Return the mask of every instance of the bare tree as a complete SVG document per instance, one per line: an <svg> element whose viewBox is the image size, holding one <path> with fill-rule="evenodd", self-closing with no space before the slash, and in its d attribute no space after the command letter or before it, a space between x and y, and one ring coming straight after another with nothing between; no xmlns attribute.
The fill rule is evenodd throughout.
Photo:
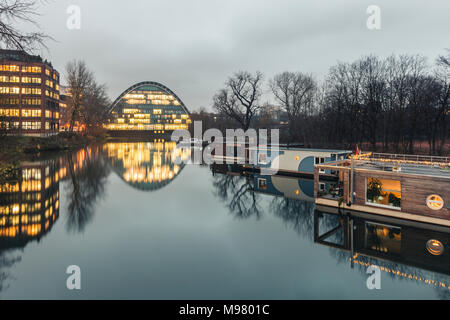
<svg viewBox="0 0 450 320"><path fill-rule="evenodd" d="M76 121L81 120L82 116L82 108L86 101L87 93L90 87L93 85L94 81L93 75L91 71L89 71L84 61L73 60L66 65L66 76L68 84L69 96L68 110L70 122L70 127L69 131L72 132Z"/></svg>
<svg viewBox="0 0 450 320"><path fill-rule="evenodd" d="M226 87L218 92L213 99L213 106L218 112L227 116L238 122L242 129L246 130L250 127L251 121L261 107L259 100L262 94L261 86L263 77L262 73L258 72L254 75L251 74L245 71L238 72L226 82Z"/></svg>
<svg viewBox="0 0 450 320"><path fill-rule="evenodd" d="M281 105L285 112L287 113L289 121L289 131L291 140L296 139L296 132L300 132L300 135L305 143L307 139L307 130L306 119L313 114L313 108L314 96L317 90L317 84L312 75L306 74L299 72L284 72L277 75L270 81L270 87L276 99Z"/></svg>
<svg viewBox="0 0 450 320"><path fill-rule="evenodd" d="M107 88L105 84L99 85L94 80L90 87L87 88L84 98L84 103L82 107L82 118L88 129L89 130L94 130L100 128L107 116L107 107L110 103L107 93Z"/></svg>
<svg viewBox="0 0 450 320"><path fill-rule="evenodd" d="M33 18L37 15L37 0L2 0L0 3L0 44L4 45L7 48L29 51L34 51L38 45L45 47L45 40L51 39L50 37L41 32L23 32L16 28L15 23L28 23L34 25L35 27L39 27Z"/></svg>

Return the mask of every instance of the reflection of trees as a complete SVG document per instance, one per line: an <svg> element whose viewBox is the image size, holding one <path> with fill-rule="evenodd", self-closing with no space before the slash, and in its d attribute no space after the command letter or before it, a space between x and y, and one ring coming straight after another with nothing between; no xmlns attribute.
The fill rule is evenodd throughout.
<svg viewBox="0 0 450 320"><path fill-rule="evenodd" d="M278 217L284 221L286 225L291 227L299 234L311 240L313 239L314 235L313 233L314 229L314 210L315 206L313 202L309 202L301 200L284 198L280 197L275 197L270 204L270 211L274 213Z"/></svg>
<svg viewBox="0 0 450 320"><path fill-rule="evenodd" d="M98 200L104 196L105 192L105 185L110 172L110 168L102 156L98 147L91 147L76 153L68 155L66 160L69 174L67 187L68 197L68 211L67 230L77 232L83 232L85 227L92 219L94 215L95 206Z"/></svg>
<svg viewBox="0 0 450 320"><path fill-rule="evenodd" d="M5 285L5 281L9 278L10 278L10 275L8 271L14 264L21 261L21 257L19 256L11 257L8 253L7 251L0 251L0 292L7 288L7 285Z"/></svg>
<svg viewBox="0 0 450 320"><path fill-rule="evenodd" d="M260 219L262 211L259 205L259 197L253 190L251 182L249 180L239 176L226 175L222 174L215 174L213 177L213 186L215 189L215 195L219 197L226 205L230 212L236 216L236 217L245 219L254 216Z"/></svg>

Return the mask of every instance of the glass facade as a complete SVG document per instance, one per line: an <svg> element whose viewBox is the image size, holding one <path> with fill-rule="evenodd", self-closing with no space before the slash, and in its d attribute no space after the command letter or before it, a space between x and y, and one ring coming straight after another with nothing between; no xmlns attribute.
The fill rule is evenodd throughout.
<svg viewBox="0 0 450 320"><path fill-rule="evenodd" d="M133 87L124 94L113 104L110 123L105 125L106 129L111 130L141 130L152 131L155 133L164 133L168 131L179 130L187 130L191 120L188 112L186 108L179 98L167 88L156 83L143 83Z"/></svg>

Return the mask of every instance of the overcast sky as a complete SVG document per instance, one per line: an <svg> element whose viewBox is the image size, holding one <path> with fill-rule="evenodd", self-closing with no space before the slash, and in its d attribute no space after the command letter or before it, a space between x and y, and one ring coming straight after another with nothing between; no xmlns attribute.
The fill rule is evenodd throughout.
<svg viewBox="0 0 450 320"><path fill-rule="evenodd" d="M191 111L203 106L210 109L212 97L232 73L239 70L262 71L267 79L279 72L287 70L313 73L319 79L323 78L330 67L338 61L350 61L371 53L385 56L395 53L423 54L432 61L450 45L450 0L278 0L132 0L122 1L100 0L51 0L40 8L41 16L37 19L42 30L57 40L48 43L49 51L42 52L62 74L67 62L73 58L84 59L99 81L108 84L110 98L114 100L120 93L135 83L148 80L163 83L174 91L184 102ZM369 15L365 12L369 5L378 5L381 10L381 30L370 30L365 26ZM68 17L67 8L73 4L81 7L81 30L69 30L66 26Z"/></svg>

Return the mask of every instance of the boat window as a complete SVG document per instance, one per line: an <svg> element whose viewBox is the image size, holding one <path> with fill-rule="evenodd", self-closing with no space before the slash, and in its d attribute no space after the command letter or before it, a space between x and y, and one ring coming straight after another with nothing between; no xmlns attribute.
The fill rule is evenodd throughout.
<svg viewBox="0 0 450 320"><path fill-rule="evenodd" d="M401 185L400 181L394 180L371 178L367 178L366 195L366 200L367 204L377 205L384 206L391 208L401 208Z"/></svg>
<svg viewBox="0 0 450 320"><path fill-rule="evenodd" d="M267 188L267 180L265 179L260 179L262 178L258 179L258 188L261 190L266 190Z"/></svg>
<svg viewBox="0 0 450 320"><path fill-rule="evenodd" d="M431 196L427 197L426 203L428 207L429 208L433 210L441 210L444 206L444 201L442 197L438 195L429 195Z"/></svg>

